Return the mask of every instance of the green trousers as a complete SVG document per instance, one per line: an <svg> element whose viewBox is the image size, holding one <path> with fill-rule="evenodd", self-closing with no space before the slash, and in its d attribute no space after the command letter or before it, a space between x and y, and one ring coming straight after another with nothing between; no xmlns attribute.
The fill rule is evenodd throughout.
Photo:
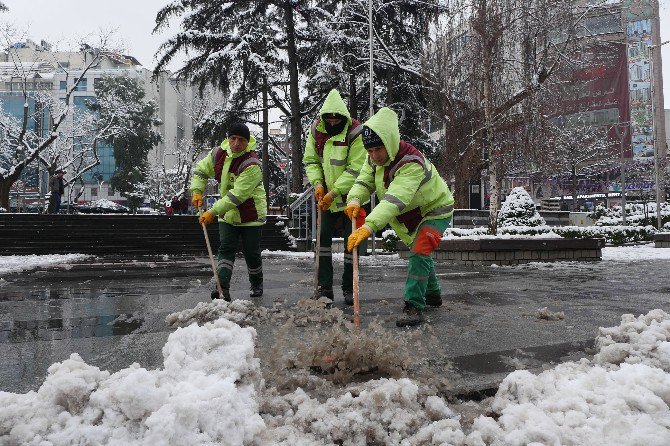
<svg viewBox="0 0 670 446"><path fill-rule="evenodd" d="M342 276L342 290L350 293L353 289L353 257L352 253L346 250L347 239L352 232L351 221L343 211L338 212L322 211L321 218L319 259L318 282L319 286L325 288L332 288L333 282L332 245L332 239L336 229L336 225L341 224L343 228L344 244L344 270ZM360 255L361 249L358 252Z"/></svg>
<svg viewBox="0 0 670 446"><path fill-rule="evenodd" d="M223 222L219 222L220 245L217 254L217 272L222 288L229 289L237 249L240 237L242 241L242 248L248 271L250 284L253 286L258 286L263 284L263 276L260 243L261 233L261 226L236 226Z"/></svg>
<svg viewBox="0 0 670 446"><path fill-rule="evenodd" d="M423 249L421 254L415 251L415 246L422 236L423 228L435 231L442 235L451 222L451 217L443 219L430 220L421 224L417 230L417 236L410 247L410 254L408 262L408 274L404 290L404 300L410 303L419 309L423 310L426 306L425 299L426 292L437 293L441 293L441 288L436 277L433 259L430 253Z"/></svg>

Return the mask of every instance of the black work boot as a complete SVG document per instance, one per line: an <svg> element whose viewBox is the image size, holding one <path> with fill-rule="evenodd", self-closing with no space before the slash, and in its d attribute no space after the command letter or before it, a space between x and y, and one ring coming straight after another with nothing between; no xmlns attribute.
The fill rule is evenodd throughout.
<svg viewBox="0 0 670 446"><path fill-rule="evenodd" d="M322 297L324 297L330 299L331 301L334 300L334 296L333 289L320 286L319 286L317 290L317 293L313 296L313 300L317 300Z"/></svg>
<svg viewBox="0 0 670 446"><path fill-rule="evenodd" d="M222 298L226 301L231 302L231 297L228 289L223 288L225 289L222 289L222 293L220 297L218 290L213 290L211 293L211 299L213 300Z"/></svg>
<svg viewBox="0 0 670 446"><path fill-rule="evenodd" d="M345 304L348 305L354 305L353 291L350 290L346 291L343 290L343 295Z"/></svg>
<svg viewBox="0 0 670 446"><path fill-rule="evenodd" d="M250 289L250 297L261 297L263 294L263 285L261 284L259 285L252 285Z"/></svg>
<svg viewBox="0 0 670 446"><path fill-rule="evenodd" d="M408 302L406 302L403 311L404 315L396 321L396 326L401 327L412 326L416 326L424 321L423 312Z"/></svg>
<svg viewBox="0 0 670 446"><path fill-rule="evenodd" d="M442 299L440 293L435 291L436 292L426 292L425 297L426 305L433 307L438 307L442 305Z"/></svg>

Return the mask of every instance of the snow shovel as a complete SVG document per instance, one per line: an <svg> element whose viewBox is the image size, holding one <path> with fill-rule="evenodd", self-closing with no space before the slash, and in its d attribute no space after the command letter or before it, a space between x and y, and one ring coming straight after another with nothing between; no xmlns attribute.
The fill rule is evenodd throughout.
<svg viewBox="0 0 670 446"><path fill-rule="evenodd" d="M359 277L358 254L358 247L354 247L352 251L353 265L353 298L354 324L356 328L360 328L360 317L359 294ZM356 218L352 218L352 234L356 229Z"/></svg>
<svg viewBox="0 0 670 446"><path fill-rule="evenodd" d="M317 208L316 236L315 259L314 271L313 286L314 289L313 298L315 300L319 299L318 292L318 274L319 270L320 250L320 239L321 217L321 210Z"/></svg>
<svg viewBox="0 0 670 446"><path fill-rule="evenodd" d="M215 279L217 290L220 298L230 302L230 298L226 298L223 294L222 288L216 270L216 265L214 259L208 234L206 226L204 223L201 223L208 251L212 269L214 279ZM199 209L199 216L202 215L202 209Z"/></svg>

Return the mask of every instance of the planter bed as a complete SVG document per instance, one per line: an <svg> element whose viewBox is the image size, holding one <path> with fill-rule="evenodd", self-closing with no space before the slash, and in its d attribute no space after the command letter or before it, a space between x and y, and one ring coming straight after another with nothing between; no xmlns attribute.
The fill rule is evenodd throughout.
<svg viewBox="0 0 670 446"><path fill-rule="evenodd" d="M605 239L587 239L534 238L530 239L459 239L442 240L432 256L436 261L454 264L467 265L513 265L534 262L581 261L599 261L602 257L602 249L605 245ZM407 247L400 242L396 245L401 258L408 258L410 253Z"/></svg>
<svg viewBox="0 0 670 446"><path fill-rule="evenodd" d="M670 248L670 233L666 232L664 233L658 233L654 234L654 238L655 248Z"/></svg>

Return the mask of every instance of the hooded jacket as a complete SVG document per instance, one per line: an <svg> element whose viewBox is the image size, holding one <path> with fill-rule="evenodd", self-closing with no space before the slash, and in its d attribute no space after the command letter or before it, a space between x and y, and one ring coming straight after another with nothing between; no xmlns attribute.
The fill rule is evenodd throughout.
<svg viewBox="0 0 670 446"><path fill-rule="evenodd" d="M400 139L397 114L387 107L381 109L364 124L375 132L381 139L387 151L389 158L383 166L377 166L368 158L348 196L348 203L356 199L360 203L366 202L372 192L376 192L379 203L365 219L365 223L374 231L382 229L386 224L390 224L398 236L405 244L410 245L416 236L416 230L421 223L428 220L447 218L453 214L454 199L447 185L427 158L418 150L411 145Z"/></svg>
<svg viewBox="0 0 670 446"><path fill-rule="evenodd" d="M335 191L336 197L329 210L335 212L343 210L345 206L345 197L356 179L365 160L366 154L360 135L362 127L357 121L352 120L348 110L338 91L336 89L331 90L319 112L320 119L315 121L316 127L314 133L310 130L307 136L303 161L310 184L323 183L328 192ZM323 114L336 113L346 117L347 123L339 134L330 137L326 132Z"/></svg>
<svg viewBox="0 0 670 446"><path fill-rule="evenodd" d="M236 226L259 226L265 224L267 213L266 198L259 159L255 153L256 139L252 136L245 151L241 153L235 153L230 149L228 139L224 140L219 147L213 149L200 161L196 165L190 187L190 191L202 194L208 179L215 178L219 184L221 198L215 202L209 211L219 216L219 220Z"/></svg>

